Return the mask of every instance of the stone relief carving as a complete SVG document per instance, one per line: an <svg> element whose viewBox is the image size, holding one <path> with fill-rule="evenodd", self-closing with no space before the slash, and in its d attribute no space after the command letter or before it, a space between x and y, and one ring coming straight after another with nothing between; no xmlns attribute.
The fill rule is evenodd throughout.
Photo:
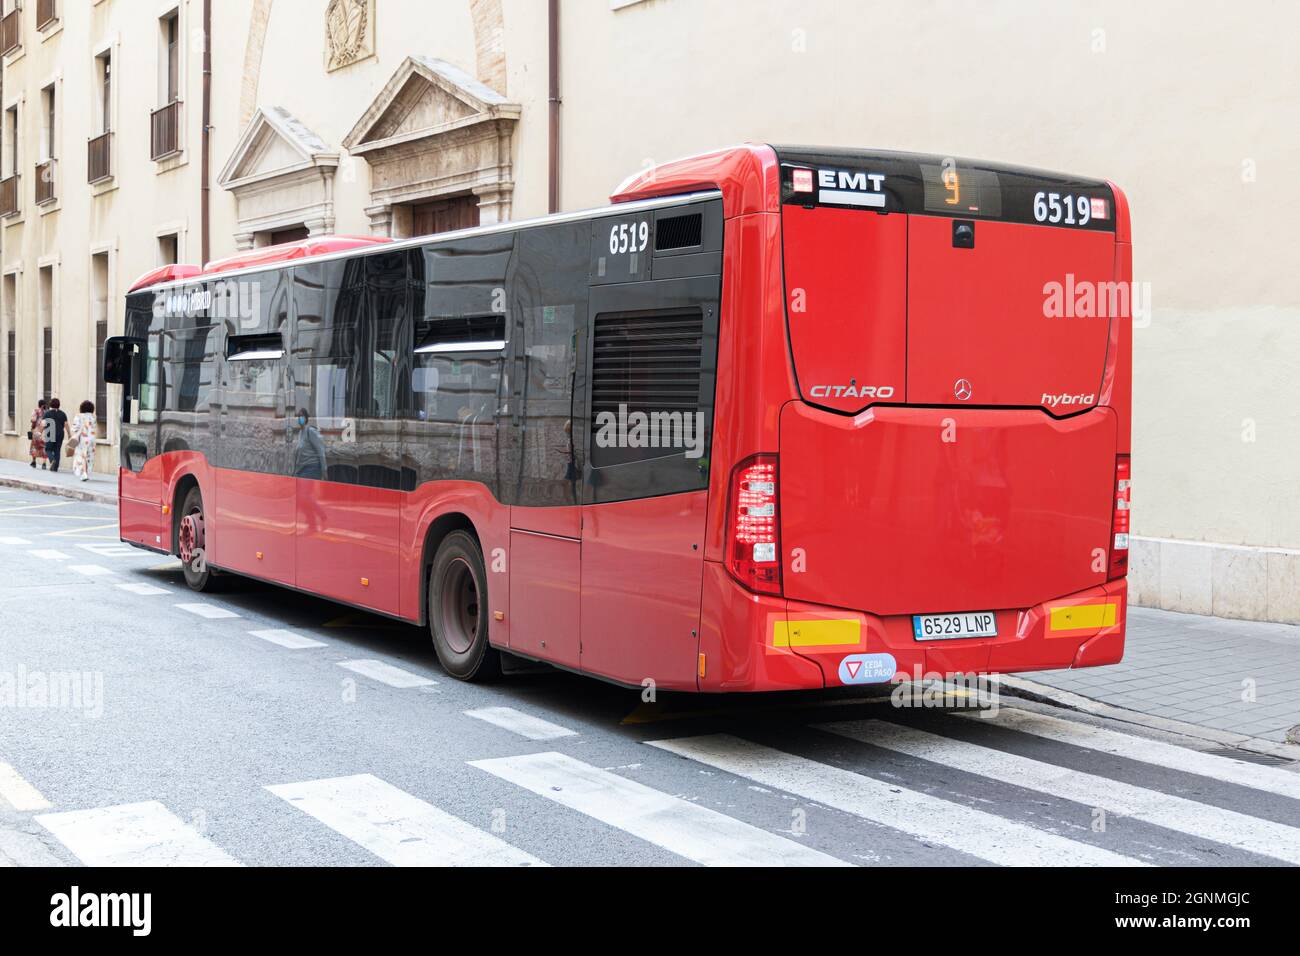
<svg viewBox="0 0 1300 956"><path fill-rule="evenodd" d="M325 53L327 72L340 69L373 55L375 32L375 0L331 0L326 8L325 21L326 47Z"/></svg>

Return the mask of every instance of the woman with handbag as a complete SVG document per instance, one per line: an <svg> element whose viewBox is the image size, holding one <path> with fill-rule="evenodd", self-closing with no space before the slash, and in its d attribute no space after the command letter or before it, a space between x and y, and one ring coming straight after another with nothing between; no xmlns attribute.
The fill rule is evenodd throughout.
<svg viewBox="0 0 1300 956"><path fill-rule="evenodd" d="M96 433L96 424L94 416L94 404L86 399L79 405L79 411L70 424L70 435L67 453L73 456L73 470L75 475L83 481L88 480L93 468L93 462Z"/></svg>
<svg viewBox="0 0 1300 956"><path fill-rule="evenodd" d="M45 399L41 398L30 420L30 425L27 435L29 439L29 454L31 458L31 467L35 469L39 459L42 469L47 468L48 464L45 447L42 422L45 414L47 403Z"/></svg>

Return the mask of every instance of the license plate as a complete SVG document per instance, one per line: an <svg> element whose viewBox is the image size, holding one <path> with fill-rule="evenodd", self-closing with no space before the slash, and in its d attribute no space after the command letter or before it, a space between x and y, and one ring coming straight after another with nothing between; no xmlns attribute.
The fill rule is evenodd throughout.
<svg viewBox="0 0 1300 956"><path fill-rule="evenodd" d="M991 612L968 612L964 613L925 615L913 615L914 638L919 641L942 640L997 636L997 626L995 614Z"/></svg>

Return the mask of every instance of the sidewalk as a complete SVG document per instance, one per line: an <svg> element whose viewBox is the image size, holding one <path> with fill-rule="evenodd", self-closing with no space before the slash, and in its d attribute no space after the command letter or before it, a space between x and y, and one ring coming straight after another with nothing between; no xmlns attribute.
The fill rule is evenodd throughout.
<svg viewBox="0 0 1300 956"><path fill-rule="evenodd" d="M117 484L115 476L94 474L85 482L79 480L72 472L70 461L60 463L60 472L55 473L41 469L39 461L36 469L31 468L29 460L0 459L0 487L12 487L43 492L81 500L117 505Z"/></svg>
<svg viewBox="0 0 1300 956"><path fill-rule="evenodd" d="M1283 743L1292 729L1300 735L1300 627L1275 623L1232 620L1131 606L1129 613L1125 657L1119 665L1078 670L1046 671L1023 675L1027 683L1043 685L1158 719L1196 725L1227 744L1236 735Z"/></svg>

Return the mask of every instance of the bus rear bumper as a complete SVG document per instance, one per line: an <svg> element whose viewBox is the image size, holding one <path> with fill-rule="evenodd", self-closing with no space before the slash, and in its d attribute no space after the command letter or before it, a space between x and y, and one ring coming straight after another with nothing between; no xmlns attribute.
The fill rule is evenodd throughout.
<svg viewBox="0 0 1300 956"><path fill-rule="evenodd" d="M735 583L720 565L706 561L700 652L704 661L698 688L703 691L766 691L890 683L899 680L945 679L953 676L1086 667L1118 663L1123 656L1127 606L1127 582L1123 578L1024 609L995 610L997 637L918 641L910 615L882 617L858 611L751 594Z"/></svg>

